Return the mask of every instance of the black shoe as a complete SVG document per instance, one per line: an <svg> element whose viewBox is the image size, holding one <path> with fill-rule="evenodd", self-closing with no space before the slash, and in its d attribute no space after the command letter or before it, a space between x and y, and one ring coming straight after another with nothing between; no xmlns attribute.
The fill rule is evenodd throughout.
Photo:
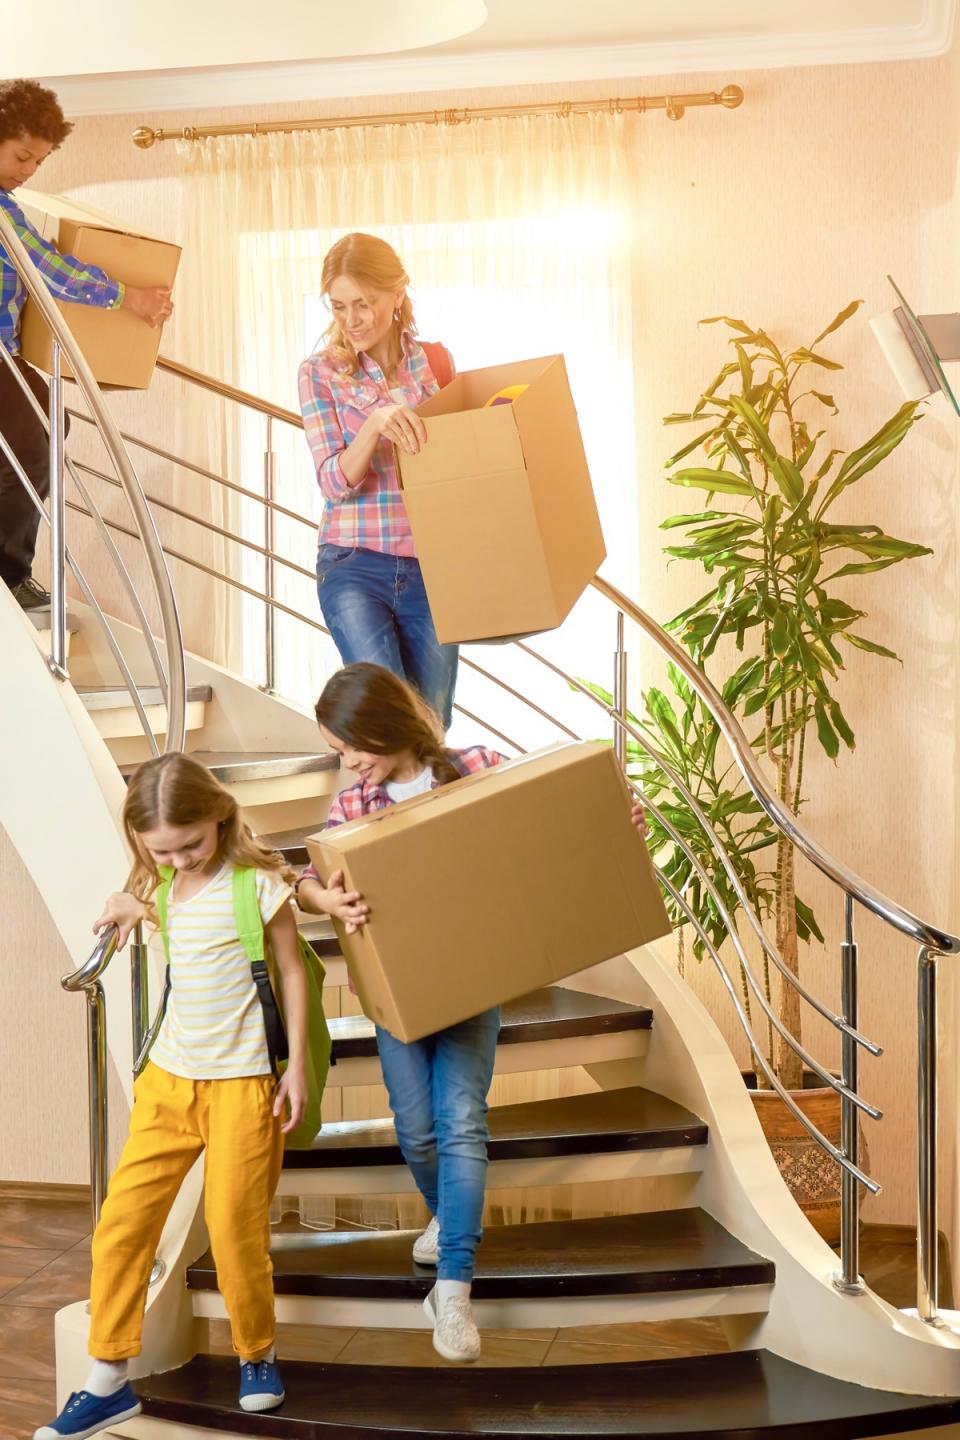
<svg viewBox="0 0 960 1440"><path fill-rule="evenodd" d="M50 594L37 582L29 576L12 589L12 595L19 605L25 610L37 610L50 609L51 603Z"/></svg>

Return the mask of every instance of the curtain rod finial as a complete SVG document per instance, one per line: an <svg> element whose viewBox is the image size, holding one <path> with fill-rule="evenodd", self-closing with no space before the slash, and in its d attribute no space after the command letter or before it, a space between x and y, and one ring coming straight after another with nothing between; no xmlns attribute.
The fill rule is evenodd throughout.
<svg viewBox="0 0 960 1440"><path fill-rule="evenodd" d="M134 143L138 148L145 149L151 148L157 139L156 133L152 128L145 126L140 126L134 132L132 138Z"/></svg>
<svg viewBox="0 0 960 1440"><path fill-rule="evenodd" d="M719 99L721 104L726 108L737 108L743 103L744 97L744 90L739 86L731 84L726 86L720 93Z"/></svg>

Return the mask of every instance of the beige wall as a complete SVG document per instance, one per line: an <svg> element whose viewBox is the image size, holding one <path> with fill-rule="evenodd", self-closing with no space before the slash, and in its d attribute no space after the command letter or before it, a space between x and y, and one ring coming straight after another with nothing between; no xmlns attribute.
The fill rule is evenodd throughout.
<svg viewBox="0 0 960 1440"><path fill-rule="evenodd" d="M629 77L603 88L612 95L743 84L747 101L739 112L694 111L676 125L655 113L636 121L634 233L640 583L638 599L658 618L667 618L695 593L699 579L688 567L664 566L658 521L681 506L659 473L677 432L662 430L661 415L690 401L722 362L723 338L716 328L697 330L698 318L720 312L742 316L800 343L810 338L853 296L865 297L864 313L837 340L832 350L850 369L830 383L844 410L834 443L848 445L867 435L901 401L868 329L866 316L891 307L884 274L891 272L921 310L951 309L959 304L957 126L960 53L934 62L657 78ZM939 400L897 457L851 500L846 512L933 546L934 558L864 580L855 592L872 614L865 632L900 650L903 666L857 654L843 680L842 701L859 739L856 755L811 764L808 823L848 864L899 900L946 924L960 925L956 880L956 423ZM886 1190L868 1212L878 1219L909 1220L912 1213L913 964L910 944L890 944L876 924L863 922L862 1026L887 1046L885 1059L864 1065L864 1087L889 1113L883 1129L870 1131L874 1168ZM38 184L65 190L177 239L183 232L178 154L171 143L141 153L128 138L138 123L183 124L201 118L195 113L81 119L68 145L48 162ZM836 1002L839 900L807 882L829 934L827 955L806 959L806 978L827 1001ZM705 968L689 977L737 1042L716 985ZM560 94L555 89L478 94L485 104ZM831 1034L812 1024L807 1038L824 1060L836 1060ZM423 108L432 97L414 95L378 108ZM137 416L144 400L117 397L120 414ZM164 340L165 350L181 359L175 320ZM601 86L563 87L564 96L596 94ZM320 103L290 113L324 113ZM202 650L202 630L187 637ZM357 112L378 107L358 99ZM240 117L219 112L204 121ZM154 482L169 483L160 466Z"/></svg>

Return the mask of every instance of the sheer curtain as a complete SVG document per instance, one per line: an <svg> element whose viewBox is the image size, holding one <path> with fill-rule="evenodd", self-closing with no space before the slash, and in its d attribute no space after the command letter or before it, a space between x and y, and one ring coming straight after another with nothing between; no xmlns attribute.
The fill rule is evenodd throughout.
<svg viewBox="0 0 960 1440"><path fill-rule="evenodd" d="M318 293L322 258L337 236L354 229L372 230L394 245L410 273L420 334L447 343L461 369L559 351L565 355L610 552L605 573L629 587L634 575L636 544L628 178L624 143L629 116L598 114L489 120L456 126L385 126L277 135L226 137L185 144L190 223L182 275L182 338L188 362L296 410L296 368L328 321ZM278 689L309 704L338 657L316 632L280 615L278 625ZM280 425L274 429L279 499L299 513L316 518L321 506L303 435ZM228 472L259 489L263 467L264 420L227 413L215 444ZM591 674L589 613L540 643L544 650ZM245 671L260 679L262 606L247 599L240 603ZM282 552L312 572L316 546L308 528L280 519L277 539ZM320 618L311 582L280 567L279 597L296 612ZM474 712L497 715L496 694L465 672L459 698ZM262 514L245 501L234 521L241 534L262 541ZM259 589L263 565L257 557L237 552L246 583ZM523 661L500 649L493 667L516 681ZM522 744L542 743L553 735L524 723ZM518 728L507 704L501 727L510 735ZM452 739L467 738L462 720Z"/></svg>
<svg viewBox="0 0 960 1440"><path fill-rule="evenodd" d="M455 126L376 127L213 139L181 146L188 176L190 224L181 283L182 338L187 362L295 409L297 364L328 323L318 289L322 257L336 238L349 230L371 230L394 245L409 272L420 334L447 343L461 369L562 351L567 363L610 555L604 572L630 589L636 552L636 471L634 449L626 116L599 114L490 120ZM338 659L330 642L283 615L277 621L278 689L308 705ZM457 698L527 747L556 739L557 733L463 668ZM275 425L279 500L300 514L317 518L321 505L303 434ZM558 633L537 638L537 647L575 673L604 681L597 667L596 611L587 597ZM417 1224L420 1204L413 1197L387 1202L305 1202L302 1214L318 1223ZM216 439L229 473L256 489L262 473L263 419L224 416L226 431ZM570 1187L539 1192L508 1191L489 1196L491 1218L500 1222L568 1213L575 1202ZM498 1078L492 1097L499 1104L595 1087L584 1072L566 1070ZM547 708L566 712L576 701L561 683L547 700L530 664L507 647L470 647L479 662L522 688L533 682ZM373 1087L330 1096L329 1118L358 1119L387 1112L383 1090ZM262 607L244 598L237 607L247 673L260 680ZM277 547L310 571L315 563L315 538L306 527L280 519ZM320 618L312 583L281 568L277 585L282 601L300 614ZM262 539L262 513L245 501L233 518L239 533ZM261 561L239 554L245 583L260 585ZM476 723L458 719L451 737L455 744L478 738ZM617 1208L616 1186L590 1203L591 1208ZM332 1002L353 1008L346 993Z"/></svg>

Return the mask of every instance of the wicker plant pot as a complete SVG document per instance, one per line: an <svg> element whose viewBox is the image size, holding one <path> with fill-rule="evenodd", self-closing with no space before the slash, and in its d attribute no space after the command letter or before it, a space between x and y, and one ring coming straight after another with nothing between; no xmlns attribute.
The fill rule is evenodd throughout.
<svg viewBox="0 0 960 1440"><path fill-rule="evenodd" d="M840 1169L812 1138L774 1091L754 1089L755 1079L751 1074L748 1080L755 1109L779 1170L796 1202L819 1234L830 1244L838 1244L840 1237ZM803 1113L839 1149L841 1136L840 1097L832 1088L826 1086L789 1092ZM860 1141L860 1167L866 1169L870 1162L861 1130ZM861 1204L865 1194L861 1189Z"/></svg>

